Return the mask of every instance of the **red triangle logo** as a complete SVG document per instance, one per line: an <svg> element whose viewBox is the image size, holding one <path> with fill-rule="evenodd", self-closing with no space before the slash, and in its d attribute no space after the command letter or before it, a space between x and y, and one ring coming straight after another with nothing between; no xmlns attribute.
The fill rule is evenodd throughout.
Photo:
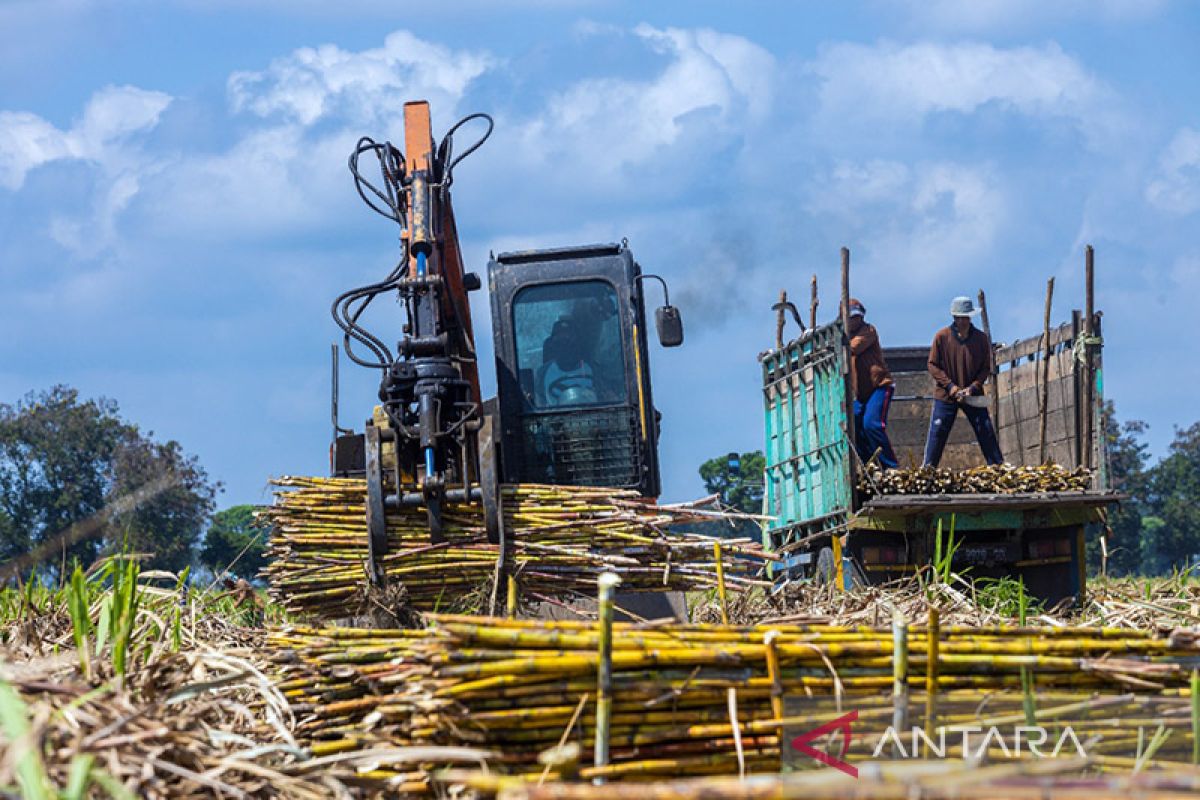
<svg viewBox="0 0 1200 800"><path fill-rule="evenodd" d="M842 760L835 758L808 744L835 730L842 730L842 753L848 752L852 736L851 724L858 720L858 711L855 710L792 739L790 746L795 750L808 756L825 765L839 770L855 778L859 777L856 767Z"/></svg>

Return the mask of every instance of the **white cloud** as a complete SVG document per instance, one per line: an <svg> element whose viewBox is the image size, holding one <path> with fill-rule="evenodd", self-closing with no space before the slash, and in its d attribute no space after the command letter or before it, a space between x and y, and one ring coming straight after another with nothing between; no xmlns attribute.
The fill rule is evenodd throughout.
<svg viewBox="0 0 1200 800"><path fill-rule="evenodd" d="M31 113L0 111L0 185L12 190L20 189L28 171L44 163L72 156L71 146L66 135L44 119Z"/></svg>
<svg viewBox="0 0 1200 800"><path fill-rule="evenodd" d="M842 160L835 163L827 176L819 180L817 189L811 193L807 206L813 211L831 213L845 217L853 217L868 206L893 203L902 197L909 187L911 172L907 165L899 162L878 159L861 162Z"/></svg>
<svg viewBox="0 0 1200 800"><path fill-rule="evenodd" d="M701 137L711 145L725 143L765 117L772 107L774 59L766 50L742 37L707 30L659 29L640 24L634 31L651 49L670 58L664 70L648 80L597 78L581 80L550 99L543 114L525 126L521 136L525 156L530 160L565 163L611 177L625 166L644 163L689 136Z"/></svg>
<svg viewBox="0 0 1200 800"><path fill-rule="evenodd" d="M323 118L337 117L342 122L360 123L398 117L403 100L415 98L428 99L435 110L453 107L471 82L497 63L489 54L447 48L421 39L404 30L389 33L382 47L355 52L330 45L300 49L274 61L263 71L236 72L229 78L228 88L233 107L266 117L278 114L307 126Z"/></svg>
<svg viewBox="0 0 1200 800"><path fill-rule="evenodd" d="M111 167L121 160L119 148L130 135L153 128L172 99L169 95L128 86L109 86L98 91L90 98L81 119L64 132L37 115L25 112L0 111L0 186L13 190L21 188L28 172L44 164L61 159L89 159Z"/></svg>
<svg viewBox="0 0 1200 800"><path fill-rule="evenodd" d="M1118 131L1123 122L1104 106L1112 97L1110 90L1056 44L1007 48L971 42L948 45L928 42L905 45L885 41L876 45L841 43L824 48L811 68L821 81L819 96L821 122L832 129L880 132L889 125L916 126L929 114L939 112L971 114L990 104L1031 117L1069 119L1094 143Z"/></svg>
<svg viewBox="0 0 1200 800"><path fill-rule="evenodd" d="M991 251L1008 216L1008 199L993 166L945 162L910 165L891 161L875 160L866 162L839 162L808 189L807 209L820 220L825 221L848 242L858 242L869 272L883 286L921 291L935 287L972 262Z"/></svg>
<svg viewBox="0 0 1200 800"><path fill-rule="evenodd" d="M1200 209L1200 131L1190 128L1183 128L1177 132L1160 157L1159 162L1159 173L1147 186L1145 192L1146 199L1154 206L1174 214L1187 215Z"/></svg>
<svg viewBox="0 0 1200 800"><path fill-rule="evenodd" d="M1160 12L1167 4L1166 0L1057 0L1053 3L1041 0L886 0L878 4L889 9L903 11L925 30L931 27L945 31L968 32L985 32L1033 27L1080 17L1107 22L1125 22L1152 16Z"/></svg>
<svg viewBox="0 0 1200 800"><path fill-rule="evenodd" d="M307 137L298 125L284 124L254 129L224 152L195 154L178 161L147 189L147 202L143 208L149 228L156 234L202 242L231 237L251 237L310 229L321 221L321 210L338 199L337 189L352 192L344 164L354 140L350 134L331 140Z"/></svg>

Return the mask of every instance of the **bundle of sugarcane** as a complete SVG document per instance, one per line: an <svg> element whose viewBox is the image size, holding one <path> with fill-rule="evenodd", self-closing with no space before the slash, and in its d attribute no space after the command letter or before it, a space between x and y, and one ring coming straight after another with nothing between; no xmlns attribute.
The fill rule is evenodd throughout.
<svg viewBox="0 0 1200 800"><path fill-rule="evenodd" d="M291 611L329 617L349 617L369 611L380 603L423 611L437 609L480 610L495 575L499 548L487 540L481 506L474 504L448 504L443 510L445 543L431 545L424 507L388 512L388 552L382 559L390 593L382 598L371 590L367 571L368 541L365 517L366 487L363 479L283 478L274 504L262 512L271 526L267 576L273 596ZM716 587L718 576L713 537L667 531L668 526L729 516L688 506L658 506L645 502L634 492L610 489L525 484L502 487L505 526L514 543L512 561L520 596L536 600L595 595L596 576L603 570L619 573L627 591L695 590ZM764 584L755 578L765 557L760 546L747 539L722 539L720 551L723 581L733 590Z"/></svg>
<svg viewBox="0 0 1200 800"><path fill-rule="evenodd" d="M978 718L981 708L1018 718L1034 690L1039 704L1064 704L1073 696L1095 704L1101 693L1123 696L1137 720L1158 716L1186 726L1191 718L1176 707L1151 709L1127 696L1177 698L1190 695L1191 668L1200 662L1200 649L1192 637L1158 637L1149 632L1098 628L1018 626L911 628L905 651L896 650L893 630L819 625L732 627L693 625L649 626L617 623L612 633L610 759L606 766L579 768L579 777L631 778L778 771L781 758L780 737L789 698L835 697L843 710L892 703L897 661L903 659L907 684L933 689L947 720ZM601 634L593 624L429 615L434 627L427 630L286 629L271 634L271 645L288 659L281 690L293 705L301 732L319 753L354 751L382 744L478 746L503 753L494 766L513 774L539 775L539 755L569 740L592 752L597 724L596 688ZM1137 732L1105 706L1102 728L1125 744ZM812 721L813 709L805 708L799 718Z"/></svg>
<svg viewBox="0 0 1200 800"><path fill-rule="evenodd" d="M497 796L505 800L844 800L848 798L886 800L960 800L965 797L1003 798L1007 800L1125 800L1133 796L1145 800L1182 800L1200 793L1200 777L1194 769L1176 767L1135 774L1080 774L1080 760L1063 758L980 767L972 763L938 760L873 763L872 768L853 776L836 770L739 777L683 778L649 784L570 782L533 782L480 771L452 770L438 777L439 786L468 786L479 798Z"/></svg>
<svg viewBox="0 0 1200 800"><path fill-rule="evenodd" d="M1073 492L1087 490L1091 484L1092 472L1085 468L1070 469L1054 464L1035 466L1020 466L1008 464L982 466L961 470L939 467L925 466L914 469L884 469L872 463L859 477L858 488L865 496L901 494L999 494Z"/></svg>

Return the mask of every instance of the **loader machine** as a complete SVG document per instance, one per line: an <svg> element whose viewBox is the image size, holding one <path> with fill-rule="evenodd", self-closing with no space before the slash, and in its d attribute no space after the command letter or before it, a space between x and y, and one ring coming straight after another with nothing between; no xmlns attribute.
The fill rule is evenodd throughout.
<svg viewBox="0 0 1200 800"><path fill-rule="evenodd" d="M333 302L332 316L342 331L342 346L349 360L380 373L379 403L359 433L338 424L338 347L334 345L331 469L335 477L366 477L371 581L383 582L380 560L387 548L385 516L390 509L420 505L426 509L431 543L443 542L442 508L446 502L482 503L489 539L500 546L502 566L511 544L503 526L500 484L526 482L635 489L648 499L659 495L658 413L654 410L648 356L644 283L649 278L661 283L665 302L655 313L657 337L665 348L683 343L682 321L661 277L644 273L625 243L492 254L488 267L497 385L496 398L482 398L468 293L482 287L478 275L464 270L450 194L456 166L488 140L494 124L486 114L473 114L453 125L438 143L433 139L429 105L422 101L404 105L404 151L390 143L360 138L348 162L359 194L372 209L400 226L400 262L383 280L344 292ZM387 334L370 332L360 321L369 304L387 296L403 310L393 349ZM454 136L468 124L484 129L480 138L457 154ZM362 169L370 158L378 162L379 178L371 181Z"/></svg>

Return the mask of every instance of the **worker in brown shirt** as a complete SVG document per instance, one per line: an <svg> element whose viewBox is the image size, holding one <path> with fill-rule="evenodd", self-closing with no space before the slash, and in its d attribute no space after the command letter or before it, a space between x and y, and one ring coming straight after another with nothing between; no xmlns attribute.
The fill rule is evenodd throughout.
<svg viewBox="0 0 1200 800"><path fill-rule="evenodd" d="M963 411L973 428L987 464L1002 464L1003 459L994 427L987 409L983 387L991 373L991 343L986 335L971 324L971 317L978 313L969 297L956 297L951 304L952 325L938 331L933 340L928 361L928 369L936 384L924 459L925 465L938 466L959 410Z"/></svg>
<svg viewBox="0 0 1200 800"><path fill-rule="evenodd" d="M887 433L887 420L894 383L884 358L876 328L865 321L865 308L858 299L851 298L849 302L849 328L852 384L854 393L856 448L864 464L877 455L877 462L885 468L896 468L898 463Z"/></svg>

